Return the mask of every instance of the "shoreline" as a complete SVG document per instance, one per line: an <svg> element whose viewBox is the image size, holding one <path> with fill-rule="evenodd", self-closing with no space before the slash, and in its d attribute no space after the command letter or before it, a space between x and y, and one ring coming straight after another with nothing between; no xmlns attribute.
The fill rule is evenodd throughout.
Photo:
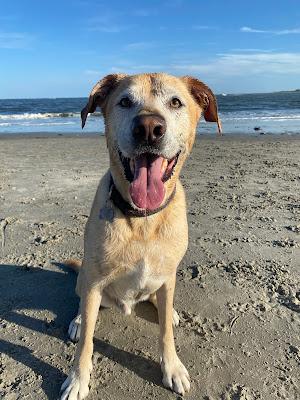
<svg viewBox="0 0 300 400"><path fill-rule="evenodd" d="M65 132L31 132L21 133L23 132L15 133L0 133L0 139L27 138L57 138L62 137L66 138L71 137L86 138L103 137L106 135L102 132L72 132L71 133ZM300 129L298 133L248 133L223 133L221 137L225 138L227 137L234 138L264 138L262 137L271 138L295 138L300 137ZM205 133L197 132L196 135L196 139L203 138L211 138L220 137L217 133Z"/></svg>

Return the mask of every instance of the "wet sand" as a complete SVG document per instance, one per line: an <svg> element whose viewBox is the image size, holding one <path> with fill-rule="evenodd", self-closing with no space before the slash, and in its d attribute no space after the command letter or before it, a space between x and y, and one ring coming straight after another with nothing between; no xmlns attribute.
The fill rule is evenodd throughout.
<svg viewBox="0 0 300 400"><path fill-rule="evenodd" d="M199 400L249 400L300 399L300 264L300 139L296 137L257 136L251 137L226 136L222 138L204 137L198 139L192 154L181 175L187 194L190 236L189 249L178 271L175 306L182 320L175 332L178 353L191 373L192 390L185 398ZM23 399L56 399L61 385L72 363L75 347L67 338L67 327L76 312L78 300L74 292L76 276L58 264L67 257L82 257L83 231L99 179L109 165L104 137L28 137L0 138L0 376L0 397L6 400ZM158 356L158 328L156 311L151 304L144 303L139 305L131 316L124 316L116 310L101 310L96 328L94 362L89 399L117 400L162 399L176 399L181 398L162 387Z"/></svg>

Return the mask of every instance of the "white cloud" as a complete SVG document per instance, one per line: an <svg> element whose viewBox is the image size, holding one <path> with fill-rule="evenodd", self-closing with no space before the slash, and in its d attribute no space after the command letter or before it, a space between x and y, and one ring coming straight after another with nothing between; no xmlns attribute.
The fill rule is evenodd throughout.
<svg viewBox="0 0 300 400"><path fill-rule="evenodd" d="M132 14L135 16L140 17L148 17L154 15L156 12L156 10L152 8L153 9L140 8L142 9L139 9L133 10Z"/></svg>
<svg viewBox="0 0 300 400"><path fill-rule="evenodd" d="M150 72L167 71L171 67L164 65L146 64L142 64L140 65L136 63L137 64L127 65L120 65L112 66L109 71L116 73L120 72L124 73L133 74L145 72Z"/></svg>
<svg viewBox="0 0 300 400"><path fill-rule="evenodd" d="M194 63L186 64L176 64L171 66L175 70L181 71L184 73L202 73L208 76L246 76L260 74L300 74L300 53L255 53L243 54L227 53L225 54L219 54L217 58L208 63L204 63L198 64Z"/></svg>
<svg viewBox="0 0 300 400"><path fill-rule="evenodd" d="M0 32L0 48L3 49L24 49L29 47L33 40L32 36L26 33L12 32Z"/></svg>
<svg viewBox="0 0 300 400"><path fill-rule="evenodd" d="M245 27L241 27L240 30L241 32L254 33L264 33L278 35L296 34L300 34L300 28L296 28L280 30L269 30L255 29L250 27L244 26Z"/></svg>
<svg viewBox="0 0 300 400"><path fill-rule="evenodd" d="M201 25L200 25L193 25L192 28L194 30L216 30L219 29L215 26Z"/></svg>
<svg viewBox="0 0 300 400"><path fill-rule="evenodd" d="M88 69L83 72L87 75L93 75L91 76L97 75L101 75L101 72L97 70L89 69Z"/></svg>
<svg viewBox="0 0 300 400"><path fill-rule="evenodd" d="M96 25L88 28L88 30L92 32L96 32L113 33L119 33L122 31L129 29L129 26L115 25L106 24L108 25L101 24L100 25Z"/></svg>
<svg viewBox="0 0 300 400"><path fill-rule="evenodd" d="M258 33L265 33L269 31L254 29L249 27L243 26L245 27L241 27L240 30L242 32Z"/></svg>
<svg viewBox="0 0 300 400"><path fill-rule="evenodd" d="M289 29L278 31L275 33L280 35L291 34L300 34L300 28L295 28L293 29Z"/></svg>
<svg viewBox="0 0 300 400"><path fill-rule="evenodd" d="M163 64L141 64L131 61L122 62L120 60L104 71L100 71L91 69L85 71L85 74L92 76L100 76L104 73L121 72L132 74L142 72L146 72L159 71L172 73L178 75L194 74L211 81L218 80L218 81L229 78L243 77L249 79L253 79L264 76L283 76L288 77L294 75L300 75L300 53L282 53L258 52L254 53L250 52L238 53L233 52L222 54L217 54L215 58L208 61L199 63L191 61L191 58L182 62Z"/></svg>
<svg viewBox="0 0 300 400"><path fill-rule="evenodd" d="M235 48L230 50L230 51L236 53L244 53L242 52L251 53L271 53L275 51L275 49L267 49L249 48Z"/></svg>
<svg viewBox="0 0 300 400"><path fill-rule="evenodd" d="M143 50L155 47L156 44L153 42L133 42L135 43L130 43L125 46L124 49L127 50Z"/></svg>
<svg viewBox="0 0 300 400"><path fill-rule="evenodd" d="M119 32L125 31L132 28L132 25L128 25L120 24L115 22L115 16L113 16L109 14L103 14L103 15L95 17L89 18L86 22L87 26L86 30L93 32L115 33L121 33Z"/></svg>
<svg viewBox="0 0 300 400"><path fill-rule="evenodd" d="M179 8L184 5L184 0L167 0L161 4L163 5L161 6L164 6L168 8Z"/></svg>

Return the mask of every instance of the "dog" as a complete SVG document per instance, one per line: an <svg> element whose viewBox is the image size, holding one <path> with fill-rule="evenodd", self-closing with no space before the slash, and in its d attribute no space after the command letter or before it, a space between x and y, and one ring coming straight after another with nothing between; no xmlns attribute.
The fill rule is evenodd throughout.
<svg viewBox="0 0 300 400"><path fill-rule="evenodd" d="M100 181L85 229L84 240L84 255L82 263L72 260L68 264L79 271L76 288L80 301L78 315L71 321L68 332L71 340L78 341L73 367L61 388L61 400L83 399L88 395L90 375L92 369L93 335L100 305L104 307L116 306L128 315L136 303L147 300L153 303L158 311L160 334L159 340L160 360L164 386L181 395L190 390L189 374L177 355L173 335L173 325L179 325L178 313L172 308L177 268L187 249L188 235L185 195L179 176L182 167L193 146L198 122L202 113L206 121L216 122L221 135L221 124L218 114L217 101L211 89L198 79L189 76L177 77L161 73L149 73L135 75L112 74L105 77L95 85L81 114L83 128L89 113L93 113L99 106L104 117L106 138L110 161L110 168Z"/></svg>

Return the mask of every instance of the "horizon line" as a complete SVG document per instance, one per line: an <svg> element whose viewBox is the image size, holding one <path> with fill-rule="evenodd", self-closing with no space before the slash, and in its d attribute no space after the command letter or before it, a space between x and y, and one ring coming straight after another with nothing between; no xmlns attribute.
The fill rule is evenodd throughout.
<svg viewBox="0 0 300 400"><path fill-rule="evenodd" d="M297 89L287 89L271 91L261 92L262 91L252 92L229 92L226 93L224 92L214 94L217 96L221 96L226 97L223 95L237 95L268 94L276 93L289 92L300 92L300 88L295 88ZM30 100L55 99L82 99L90 97L88 96L66 96L61 97L52 96L50 97L18 97L20 98L12 97L0 98L0 102L2 100Z"/></svg>

